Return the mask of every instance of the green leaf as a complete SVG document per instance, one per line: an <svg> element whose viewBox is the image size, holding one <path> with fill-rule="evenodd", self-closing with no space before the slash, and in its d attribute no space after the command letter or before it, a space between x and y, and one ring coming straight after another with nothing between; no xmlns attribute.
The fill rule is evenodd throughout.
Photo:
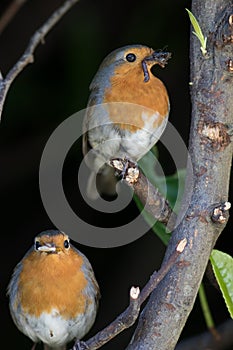
<svg viewBox="0 0 233 350"><path fill-rule="evenodd" d="M184 192L185 181L186 173L186 169L180 169L172 175L166 176L161 176L157 175L155 169L158 162L157 158L158 154L157 155L157 150L155 147L154 151L149 151L138 163L143 172L150 182L157 188L158 188L161 194L166 197L175 212L178 212L180 203Z"/></svg>
<svg viewBox="0 0 233 350"><path fill-rule="evenodd" d="M233 317L233 258L229 255L223 252L217 250L213 250L211 254L210 260L212 265L215 276L220 288L227 307L229 312L231 316L232 319Z"/></svg>
<svg viewBox="0 0 233 350"><path fill-rule="evenodd" d="M175 211L178 212L181 200L183 196L185 184L186 173L186 169L178 169L177 172L172 175L167 176L166 178L166 182L167 194L166 196L173 209L175 208Z"/></svg>
<svg viewBox="0 0 233 350"><path fill-rule="evenodd" d="M215 327L213 319L209 306L205 291L203 282L202 282L199 289L199 297L202 310L206 323L207 326L209 330L213 329Z"/></svg>
<svg viewBox="0 0 233 350"><path fill-rule="evenodd" d="M141 168L148 179L153 185L155 181L156 182L161 183L161 181L157 175L156 176L155 169L156 165L158 162L158 151L156 146L155 146L139 160L138 164L140 168Z"/></svg>
<svg viewBox="0 0 233 350"><path fill-rule="evenodd" d="M186 173L186 169L180 169L174 174L166 177L157 175L155 169L158 164L158 160L157 159L158 155L157 148L154 148L146 154L139 162L140 167L150 182L157 188L158 188L161 194L166 197L174 211L178 214L181 201L184 191ZM145 220L152 229L165 245L167 245L169 241L171 234L167 229L165 225L159 222L155 222L155 220L153 216L145 210L143 210L143 206L140 200L136 195L134 197L135 202L144 217Z"/></svg>
<svg viewBox="0 0 233 350"><path fill-rule="evenodd" d="M160 192L169 202L174 211L178 214L184 191L185 180L186 174L186 169L179 169L175 174L167 176L161 176L157 175L156 170L156 166L159 166L158 161L158 151L156 145L138 162L139 166L152 185L156 187ZM143 210L143 206L140 200L136 195L134 197L135 202L142 214L145 220L152 229L161 240L166 246L168 244L171 234L168 230L165 225L155 220L153 216L145 210Z"/></svg>
<svg viewBox="0 0 233 350"><path fill-rule="evenodd" d="M205 56L207 52L206 47L207 38L205 37L204 36L201 29L199 24L196 18L192 13L191 11L186 8L186 12L187 11L192 25L194 29L194 30L193 34L196 35L199 40L201 45L200 49L201 49L203 55Z"/></svg>

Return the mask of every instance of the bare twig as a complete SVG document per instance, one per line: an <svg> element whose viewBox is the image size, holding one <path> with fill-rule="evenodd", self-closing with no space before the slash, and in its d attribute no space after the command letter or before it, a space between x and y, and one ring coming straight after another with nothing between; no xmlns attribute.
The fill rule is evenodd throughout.
<svg viewBox="0 0 233 350"><path fill-rule="evenodd" d="M130 303L127 309L122 313L110 324L101 331L99 332L93 337L86 342L78 341L73 345L73 350L83 350L87 349L90 350L94 350L99 348L109 341L125 329L133 325L137 318L140 310L140 306L139 299L140 292L139 288L132 287L130 291Z"/></svg>
<svg viewBox="0 0 233 350"><path fill-rule="evenodd" d="M1 34L5 28L13 18L19 10L21 7L27 0L14 0L7 8L5 12L3 14L0 19L0 36Z"/></svg>
<svg viewBox="0 0 233 350"><path fill-rule="evenodd" d="M126 183L133 189L135 194L137 195L147 211L152 214L155 219L167 225L169 221L169 229L171 232L174 227L176 219L176 214L172 210L168 202L157 189L150 182L139 169L136 163L132 162L127 159L114 159L110 162L114 168L119 176L122 176Z"/></svg>
<svg viewBox="0 0 233 350"><path fill-rule="evenodd" d="M35 33L31 38L29 42L28 46L25 51L21 57L18 61L8 73L5 78L0 81L0 120L2 113L3 107L7 93L11 85L14 80L18 75L28 64L33 62L34 58L34 52L36 48L39 44L43 42L44 38L48 33L59 21L67 12L70 8L76 4L80 0L67 0L64 4L55 11L50 17Z"/></svg>
<svg viewBox="0 0 233 350"><path fill-rule="evenodd" d="M140 311L140 307L142 304L165 276L174 264L179 256L183 251L187 243L187 239L182 239L178 244L175 250L168 260L158 272L154 272L151 277L147 284L145 285L140 294L139 288L132 287L130 291L130 303L127 309L122 313L109 325L99 332L94 336L85 342L81 341L76 341L73 347L73 350L95 350L99 348L108 342L124 330L128 328L134 324L138 316Z"/></svg>
<svg viewBox="0 0 233 350"><path fill-rule="evenodd" d="M141 293L140 298L140 304L142 304L165 276L170 269L175 263L180 253L182 253L187 243L187 239L185 238L179 242L176 249L173 253L168 260L165 265L164 265L160 268L159 272L155 271L152 275L149 282L146 284Z"/></svg>

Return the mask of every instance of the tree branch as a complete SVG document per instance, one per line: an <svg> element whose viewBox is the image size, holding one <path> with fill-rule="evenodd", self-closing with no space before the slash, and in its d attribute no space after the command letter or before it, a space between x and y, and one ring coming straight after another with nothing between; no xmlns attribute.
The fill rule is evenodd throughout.
<svg viewBox="0 0 233 350"><path fill-rule="evenodd" d="M216 330L218 332L219 336L218 340L210 333L212 332L207 331L199 335L186 339L179 343L175 349L176 350L197 350L195 349L202 350L210 349L213 350L224 350L233 346L233 336L232 338L233 331L233 320L230 319L225 322L217 327Z"/></svg>
<svg viewBox="0 0 233 350"><path fill-rule="evenodd" d="M175 264L151 295L149 300L141 315L135 332L127 350L150 350L157 349L161 350L174 349L183 328L192 309L211 252L217 239L225 226L228 218L227 203L232 155L232 144L230 140L230 131L232 127L233 93L233 77L232 72L229 68L229 61L232 57L233 31L229 18L232 18L233 8L232 1L220 0L193 0L192 11L199 22L203 32L207 39L207 57L202 55L199 42L196 37L191 34L191 75L192 119L190 136L189 153L193 163L193 181L194 185L191 202L183 220L172 234L164 259L163 264L169 259L175 243L182 237L186 237L188 242L180 263ZM213 220L219 214L224 206L224 219ZM187 169L187 182L191 172ZM192 189L186 188L186 196Z"/></svg>
<svg viewBox="0 0 233 350"><path fill-rule="evenodd" d="M7 8L5 12L3 14L0 19L0 36L1 34L5 28L13 18L19 10L21 7L27 0L14 0Z"/></svg>
<svg viewBox="0 0 233 350"><path fill-rule="evenodd" d="M73 350L83 350L87 349L90 350L94 350L99 348L109 341L125 329L133 325L137 318L140 311L140 305L139 301L140 301L139 297L140 293L139 287L132 287L130 291L130 303L127 309L117 317L114 321L101 331L97 333L97 334L86 342L81 341L77 340L73 347Z"/></svg>
<svg viewBox="0 0 233 350"><path fill-rule="evenodd" d="M145 285L140 294L139 288L132 287L130 291L130 304L127 309L116 318L112 323L96 334L96 335L85 342L77 340L73 347L73 350L95 350L101 347L112 339L121 332L134 324L139 314L141 305L147 299L150 294L158 285L176 262L179 256L184 250L187 243L186 237L178 243L175 249L166 263L161 268L158 272L154 272L151 277L147 284Z"/></svg>
<svg viewBox="0 0 233 350"><path fill-rule="evenodd" d="M67 12L70 8L76 4L80 0L67 0L64 4L55 11L50 17L35 33L31 38L29 42L28 46L23 54L16 64L12 68L8 73L5 78L1 76L0 83L0 121L1 118L3 107L6 97L8 91L11 85L14 80L18 75L28 64L33 62L34 58L34 52L37 46L42 43L45 37L48 33L59 21Z"/></svg>
<svg viewBox="0 0 233 350"><path fill-rule="evenodd" d="M169 221L169 229L171 232L174 227L177 218L175 214L170 206L168 201L162 195L150 182L144 175L138 167L137 164L127 159L112 159L111 164L114 168L117 174L122 177L127 184L134 190L134 192L139 198L142 204L149 213L157 220L167 225Z"/></svg>

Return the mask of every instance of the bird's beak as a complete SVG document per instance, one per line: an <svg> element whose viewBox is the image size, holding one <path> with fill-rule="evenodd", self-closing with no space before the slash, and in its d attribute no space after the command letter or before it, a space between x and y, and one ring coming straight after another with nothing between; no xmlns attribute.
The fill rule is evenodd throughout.
<svg viewBox="0 0 233 350"><path fill-rule="evenodd" d="M164 66L168 63L167 62L171 57L171 53L162 51L154 51L152 54L144 58L144 62L145 61L149 63L150 62L154 64L158 64L162 67L166 67Z"/></svg>
<svg viewBox="0 0 233 350"><path fill-rule="evenodd" d="M150 77L149 78L148 66L152 67L153 65L158 64L163 68L164 68L168 61L171 57L171 53L162 51L155 51L150 55L145 57L142 62L142 66L144 74L144 80L145 82L149 81Z"/></svg>
<svg viewBox="0 0 233 350"><path fill-rule="evenodd" d="M47 244L41 245L42 246L38 247L38 251L42 252L46 252L50 253L58 251L57 250L57 249L55 245L56 244L49 243L45 243Z"/></svg>

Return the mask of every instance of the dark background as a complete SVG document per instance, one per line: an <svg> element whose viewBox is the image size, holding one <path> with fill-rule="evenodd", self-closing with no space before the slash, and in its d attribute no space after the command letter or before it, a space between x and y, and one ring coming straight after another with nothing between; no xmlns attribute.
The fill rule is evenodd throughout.
<svg viewBox="0 0 233 350"><path fill-rule="evenodd" d="M11 348L21 348L30 349L31 343L14 325L9 314L6 290L13 268L32 244L34 236L41 231L54 227L43 207L39 192L38 173L41 154L48 138L55 128L68 117L79 110L85 108L89 92L88 87L102 59L114 49L124 45L136 43L145 44L156 49L167 47L172 54L172 58L165 70L156 71L168 88L171 104L170 120L187 143L188 139L190 119L189 80L189 23L185 7L191 6L189 1L158 1L120 0L116 2L85 0L76 5L45 38L45 44L38 47L35 56L35 62L24 70L12 85L6 100L1 122L0 151L1 162L0 175L1 199L1 276L0 280L1 306L1 342ZM127 306L129 289L133 285L143 286L154 269L159 268L165 249L153 232L149 232L133 243L122 247L107 249L98 249L75 244L89 259L92 264L101 288L102 297L98 317L90 335L104 327ZM62 1L51 0L47 3L36 0L31 0L24 5L14 19L0 36L0 68L4 76L26 48L29 39L34 32ZM76 151L68 159L65 170L65 185L73 205L79 210L81 201L76 185L77 163L81 158L80 143L77 143ZM206 280L206 286L216 325L229 317L220 294ZM187 336L206 330L205 325L198 301L181 336ZM134 329L130 328L103 348L107 350L124 349ZM101 216L82 205L83 215L107 227L113 218L108 215ZM217 244L217 248L232 254L232 240L229 229L225 229ZM168 175L175 170L161 145L160 147L160 161ZM133 202L121 216L134 217L139 212ZM10 1L1 1L0 12L2 14Z"/></svg>

